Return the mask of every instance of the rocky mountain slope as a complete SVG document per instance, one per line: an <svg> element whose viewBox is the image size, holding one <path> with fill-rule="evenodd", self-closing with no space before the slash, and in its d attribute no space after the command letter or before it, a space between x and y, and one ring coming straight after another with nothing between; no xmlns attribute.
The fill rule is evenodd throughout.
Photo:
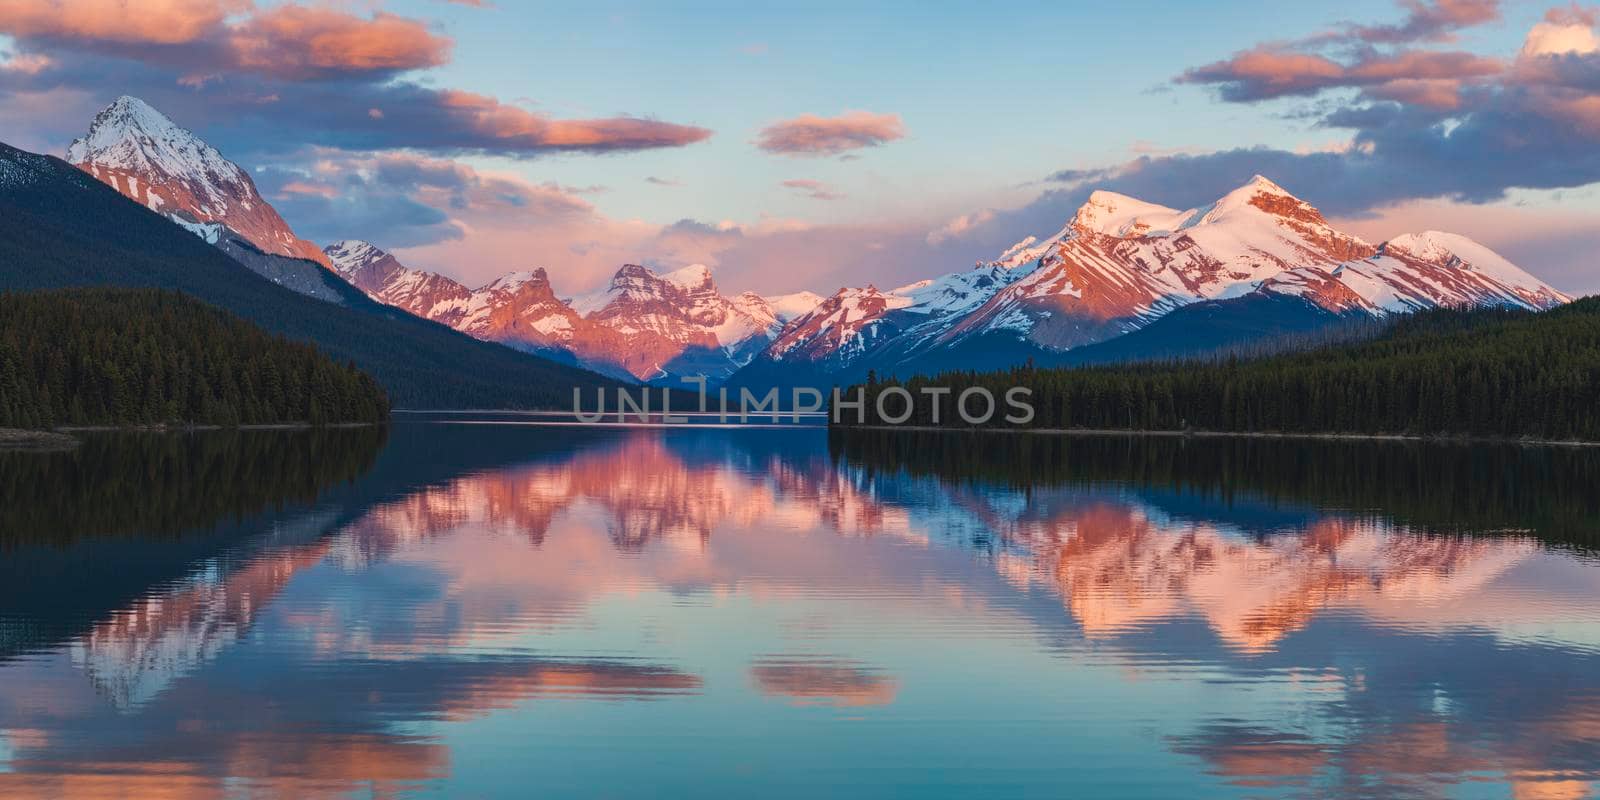
<svg viewBox="0 0 1600 800"><path fill-rule="evenodd" d="M141 100L123 95L95 116L86 135L73 141L67 150L66 160L137 202L200 232L199 223L219 223L265 253L327 263L317 246L296 236L275 209L261 197L248 173L199 138Z"/></svg>
<svg viewBox="0 0 1600 800"><path fill-rule="evenodd" d="M798 308L807 309L821 299L806 292L769 299L749 292L731 298L721 294L708 267L695 265L663 275L640 265L623 265L603 290L570 299L558 297L544 268L509 274L474 290L444 276L405 267L394 256L364 241L341 241L324 250L335 272L375 299L480 338L534 352L560 354L599 372L677 386L681 376L705 374L714 382L722 380L766 347Z"/></svg>

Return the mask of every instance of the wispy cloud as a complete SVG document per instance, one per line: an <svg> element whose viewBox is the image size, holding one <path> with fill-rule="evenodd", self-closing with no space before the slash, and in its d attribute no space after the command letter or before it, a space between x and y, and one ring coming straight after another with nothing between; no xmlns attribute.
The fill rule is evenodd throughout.
<svg viewBox="0 0 1600 800"><path fill-rule="evenodd" d="M760 131L755 143L757 147L769 153L790 156L831 156L859 149L879 146L906 136L905 126L898 114L851 111L835 117L824 117L808 114L771 124Z"/></svg>
<svg viewBox="0 0 1600 800"><path fill-rule="evenodd" d="M812 199L828 201L843 199L844 195L833 190L826 184L820 181L809 179L789 179L781 182L781 186L795 190L801 194Z"/></svg>

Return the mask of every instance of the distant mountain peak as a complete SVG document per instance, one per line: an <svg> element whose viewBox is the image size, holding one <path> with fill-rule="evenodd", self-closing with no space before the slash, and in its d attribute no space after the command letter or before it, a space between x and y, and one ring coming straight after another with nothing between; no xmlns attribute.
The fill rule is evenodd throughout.
<svg viewBox="0 0 1600 800"><path fill-rule="evenodd" d="M323 251L328 258L332 267L342 275L347 275L355 270L390 256L387 252L366 241L353 239L337 241L325 247Z"/></svg>
<svg viewBox="0 0 1600 800"><path fill-rule="evenodd" d="M550 290L550 284L546 270L542 267L531 270L525 270L508 273L498 278L485 286L478 291L492 291L517 292L525 287L530 287L546 291Z"/></svg>
<svg viewBox="0 0 1600 800"><path fill-rule="evenodd" d="M660 276L664 279L680 287L688 289L700 289L714 286L711 268L703 264L696 263Z"/></svg>
<svg viewBox="0 0 1600 800"><path fill-rule="evenodd" d="M317 247L295 235L284 220L260 194L248 174L199 137L137 97L123 95L96 115L85 135L74 140L66 150L66 160L135 201L155 211L185 222L220 223L264 252L327 263L326 257Z"/></svg>
<svg viewBox="0 0 1600 800"><path fill-rule="evenodd" d="M1074 215L1069 225L1078 231L1120 237L1165 233L1178 227L1184 220L1187 213L1107 190L1095 190ZM1007 255L1018 249L1014 247Z"/></svg>
<svg viewBox="0 0 1600 800"><path fill-rule="evenodd" d="M1257 173L1246 183L1224 195L1207 210L1199 223L1215 222L1239 213L1261 212L1277 217L1314 225L1326 225L1326 221L1319 210L1264 176Z"/></svg>
<svg viewBox="0 0 1600 800"><path fill-rule="evenodd" d="M249 179L243 171L195 135L140 99L124 94L96 115L86 135L74 140L67 149L66 160L77 165L92 164L110 168L198 181L203 188L212 190L204 199L214 207L227 202L222 190Z"/></svg>

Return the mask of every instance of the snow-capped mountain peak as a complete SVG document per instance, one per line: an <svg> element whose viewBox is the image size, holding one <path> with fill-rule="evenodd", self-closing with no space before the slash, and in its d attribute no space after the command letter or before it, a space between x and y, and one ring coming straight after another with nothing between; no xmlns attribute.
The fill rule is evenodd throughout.
<svg viewBox="0 0 1600 800"><path fill-rule="evenodd" d="M244 171L225 158L216 150L140 99L124 95L96 115L86 135L73 141L67 151L67 161L77 164L91 163L105 167L199 181L205 188L217 190L248 180ZM206 197L219 212L228 199L219 190Z"/></svg>
<svg viewBox="0 0 1600 800"><path fill-rule="evenodd" d="M530 270L512 272L500 277L483 287L480 291L497 291L514 292L529 284L547 287L549 286L548 274L543 267Z"/></svg>
<svg viewBox="0 0 1600 800"><path fill-rule="evenodd" d="M1491 249L1465 236L1430 230L1417 234L1406 234L1386 241L1380 248L1380 254L1392 256L1408 255L1415 258L1475 271L1522 283L1535 281L1530 275Z"/></svg>
<svg viewBox="0 0 1600 800"><path fill-rule="evenodd" d="M815 309L825 299L820 295L808 290L789 294L772 296L765 299L774 316L779 322L786 323Z"/></svg>
<svg viewBox="0 0 1600 800"><path fill-rule="evenodd" d="M367 242L360 240L341 240L327 246L324 251L334 269L342 274L348 275L362 267L387 257L388 253Z"/></svg>
<svg viewBox="0 0 1600 800"><path fill-rule="evenodd" d="M249 174L191 132L140 99L122 95L96 115L85 135L73 141L66 151L67 160L133 200L176 220L191 223L220 223L265 253L308 259L328 264L322 250L297 237L273 207L260 195Z"/></svg>
<svg viewBox="0 0 1600 800"><path fill-rule="evenodd" d="M694 264L660 276L665 280L681 288L688 290L702 289L714 286L711 269L703 264Z"/></svg>
<svg viewBox="0 0 1600 800"><path fill-rule="evenodd" d="M763 357L772 362L804 361L830 371L910 364L919 369L956 363L968 369L1005 366L987 353L1061 351L1129 334L1181 307L1204 301L1225 301L1256 294L1300 297L1323 312L1383 314L1441 305L1509 305L1544 309L1568 298L1467 237L1432 232L1395 238L1380 248L1333 227L1316 208L1264 176L1258 175L1207 205L1183 211L1105 190L1092 192L1061 232L1047 239L1025 238L991 262L882 293L871 287L843 290L789 324Z"/></svg>
<svg viewBox="0 0 1600 800"><path fill-rule="evenodd" d="M1192 214L1105 190L1095 190L1077 211L1072 219L1070 227L1080 232L1122 237L1144 235L1161 235L1181 227L1186 218ZM1016 251L1015 246L1007 255Z"/></svg>
<svg viewBox="0 0 1600 800"><path fill-rule="evenodd" d="M326 252L336 272L375 299L480 338L535 352L564 351L586 366L618 377L665 381L676 387L678 375L705 374L719 381L750 360L776 336L786 320L807 311L822 299L809 293L780 296L772 301L750 291L731 298L719 294L710 268L700 263L662 274L639 264L622 265L603 289L567 300L558 296L544 267L505 274L473 291L445 276L405 267L390 254L366 242L348 239L329 246Z"/></svg>
<svg viewBox="0 0 1600 800"><path fill-rule="evenodd" d="M1211 206L1203 211L1194 224L1214 224L1242 216L1247 219L1262 214L1310 225L1326 225L1326 221L1318 209L1302 200L1266 177L1257 174L1244 184L1221 197Z"/></svg>

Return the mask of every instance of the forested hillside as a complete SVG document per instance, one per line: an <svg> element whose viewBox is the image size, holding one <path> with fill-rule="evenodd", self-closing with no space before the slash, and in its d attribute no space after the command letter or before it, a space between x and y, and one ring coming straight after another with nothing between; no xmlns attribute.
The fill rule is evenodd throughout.
<svg viewBox="0 0 1600 800"><path fill-rule="evenodd" d="M235 316L175 292L146 289L77 289L21 293L0 291L0 427L42 428L66 425L197 424L243 424L380 422L388 418L389 400L375 380L352 364L337 364L312 345L273 336Z"/></svg>
<svg viewBox="0 0 1600 800"><path fill-rule="evenodd" d="M1055 369L1020 368L992 373L951 373L904 382L871 382L867 387L869 425L878 421L875 397L891 386L906 386L918 400L914 416L904 424L933 424L934 405L918 389L931 385L954 390L939 406L941 424L963 428L952 399L968 387L981 386L1003 399L1006 390L1019 385L1031 389L1035 415L1027 427L1057 429L1193 430L1251 432L1468 435L1600 440L1600 297L1591 297L1545 312L1438 309L1397 319L1387 331L1367 340L1253 359L1234 358ZM904 406L900 397L887 397L884 410L896 417ZM987 425L1008 427L1003 406ZM971 406L975 416L983 405L974 399ZM842 422L855 423L853 412Z"/></svg>
<svg viewBox="0 0 1600 800"><path fill-rule="evenodd" d="M571 408L573 389L617 385L595 374L480 341L371 300L341 281L334 282L345 294L340 305L306 297L260 277L209 244L59 159L33 154L0 143L0 291L83 286L154 287L181 290L201 300L237 314L271 332L314 343L338 361L352 360L379 380L397 406L415 408Z"/></svg>

